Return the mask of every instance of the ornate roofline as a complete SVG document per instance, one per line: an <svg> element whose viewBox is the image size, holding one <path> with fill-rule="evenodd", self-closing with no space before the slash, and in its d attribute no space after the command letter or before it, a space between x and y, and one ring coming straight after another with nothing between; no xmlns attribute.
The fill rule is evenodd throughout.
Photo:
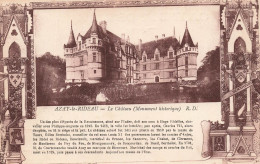
<svg viewBox="0 0 260 164"><path fill-rule="evenodd" d="M242 19L242 21L246 28L246 31L251 39L252 36L249 30L248 29L248 25L245 21L242 13L242 10L244 9L240 8L237 13L236 15L233 23L227 36L228 37L228 41L229 40L234 30L235 26L237 22L237 20L239 16L240 15Z"/></svg>
<svg viewBox="0 0 260 164"><path fill-rule="evenodd" d="M27 41L24 35L24 34L21 29L19 22L17 20L16 16L14 15L13 14L8 25L8 29L6 31L6 33L5 33L1 44L4 45L9 32L13 21L14 20L21 35L25 44L27 45Z"/></svg>

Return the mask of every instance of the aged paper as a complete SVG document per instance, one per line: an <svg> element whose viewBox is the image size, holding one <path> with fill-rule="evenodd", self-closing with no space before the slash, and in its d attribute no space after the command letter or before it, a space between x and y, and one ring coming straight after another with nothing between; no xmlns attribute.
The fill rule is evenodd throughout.
<svg viewBox="0 0 260 164"><path fill-rule="evenodd" d="M258 163L259 145L259 40L258 1L225 0L215 0L131 1L41 1L30 0L26 1L2 1L0 8L0 26L1 46L0 50L1 140L0 163L26 163L30 164L45 163L185 163Z"/></svg>

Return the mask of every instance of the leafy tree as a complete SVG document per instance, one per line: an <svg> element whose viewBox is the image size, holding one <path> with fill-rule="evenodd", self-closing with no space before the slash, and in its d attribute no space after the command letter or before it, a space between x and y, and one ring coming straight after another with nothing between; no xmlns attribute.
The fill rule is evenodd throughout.
<svg viewBox="0 0 260 164"><path fill-rule="evenodd" d="M203 63L199 68L197 72L198 76L198 78L200 93L202 96L208 99L208 101L220 101L220 80L219 82L220 74L220 54L219 47L215 47L217 48L214 50L212 50L206 53L206 55L202 61Z"/></svg>
<svg viewBox="0 0 260 164"><path fill-rule="evenodd" d="M36 85L37 91L37 104L40 105L48 105L50 101L52 93L52 89L57 88L65 87L66 67L65 60L60 58L60 57L52 55L50 52L46 52L43 56L36 58L36 81L37 87Z"/></svg>

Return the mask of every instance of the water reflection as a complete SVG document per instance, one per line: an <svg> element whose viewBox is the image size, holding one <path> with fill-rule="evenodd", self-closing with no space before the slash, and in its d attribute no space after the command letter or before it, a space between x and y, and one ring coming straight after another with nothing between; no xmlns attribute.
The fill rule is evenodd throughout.
<svg viewBox="0 0 260 164"><path fill-rule="evenodd" d="M109 103L108 101L108 104L150 104L169 103L190 103L205 102L209 102L209 100L204 97L202 97L199 93L198 89L194 88L185 88L182 90L173 90L170 92L157 94L155 95L144 96L131 98L132 99L121 100L115 103Z"/></svg>

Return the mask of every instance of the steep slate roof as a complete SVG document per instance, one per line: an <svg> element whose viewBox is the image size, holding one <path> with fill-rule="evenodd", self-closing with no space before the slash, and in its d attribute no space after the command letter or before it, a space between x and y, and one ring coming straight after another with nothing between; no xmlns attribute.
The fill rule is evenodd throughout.
<svg viewBox="0 0 260 164"><path fill-rule="evenodd" d="M154 57L154 53L157 47L160 52L160 56L162 57L167 56L167 53L171 45L173 49L176 50L178 49L180 45L178 41L175 37L165 37L165 38L157 40L158 41L153 41L147 42L142 44L142 47L141 54L145 51L147 55L147 58L150 59Z"/></svg>
<svg viewBox="0 0 260 164"><path fill-rule="evenodd" d="M68 41L66 45L63 46L66 48L72 48L76 46L76 43L73 30L72 25L72 21L71 24L71 28L70 35Z"/></svg>
<svg viewBox="0 0 260 164"><path fill-rule="evenodd" d="M91 36L91 34L96 33L98 36L98 38L103 38L105 37L103 32L102 27L100 27L97 23L95 12L94 10L92 25L85 35L84 36L84 41L86 38L90 38Z"/></svg>
<svg viewBox="0 0 260 164"><path fill-rule="evenodd" d="M82 36L83 44L87 38L90 38L92 33L96 33L98 36L98 38L102 39L107 38L109 41L108 45L111 47L111 51L115 51L115 45L118 41L119 44L124 44L122 43L121 42L121 38L108 30L107 29L105 33L102 28L102 27L97 24L97 22L95 13L94 11L92 24L91 26L84 36ZM71 48L76 46L76 43L72 27L71 25L71 30L69 40L67 44L68 45L64 45L66 49L67 48ZM130 43L129 44L134 47L134 45Z"/></svg>
<svg viewBox="0 0 260 164"><path fill-rule="evenodd" d="M186 23L186 27L183 37L181 44L181 48L183 48L184 47L186 43L191 47L195 47L194 43L193 42L190 34L187 26L187 21Z"/></svg>

